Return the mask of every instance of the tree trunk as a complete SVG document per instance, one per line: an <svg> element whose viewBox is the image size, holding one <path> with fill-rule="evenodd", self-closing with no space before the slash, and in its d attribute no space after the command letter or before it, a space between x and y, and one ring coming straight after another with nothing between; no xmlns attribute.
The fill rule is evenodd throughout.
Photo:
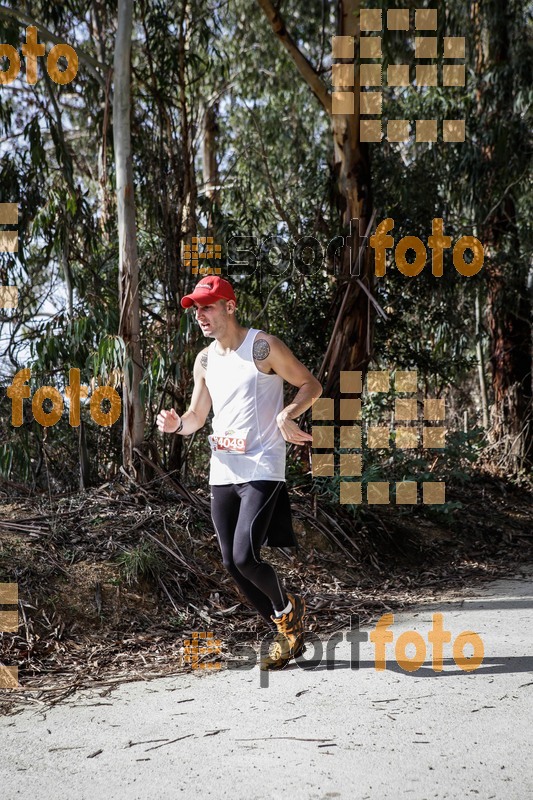
<svg viewBox="0 0 533 800"><path fill-rule="evenodd" d="M490 345L494 402L491 412L491 439L499 444L499 464L514 474L533 463L533 426L531 370L531 334L530 311L527 292L527 269L515 268L508 253L520 253L515 202L511 193L506 192L494 206L494 197L500 194L497 181L500 173L506 170L507 164L491 139L482 150L486 165L487 182L483 187L486 205L490 210L486 217L483 232L485 242L486 274L488 285L488 319L491 336ZM502 68L508 64L511 51L505 6L485 0L474 3L472 13L477 33L476 56L478 75L495 74L499 82L486 85L478 93L478 108L490 131L497 128L500 116L506 113L501 98L509 105L508 113L513 114L513 72Z"/></svg>
<svg viewBox="0 0 533 800"><path fill-rule="evenodd" d="M79 487L81 491L87 488L91 485L91 477L90 460L87 446L85 426L84 422L80 417L79 434L78 438L79 448L79 464L80 468L79 481Z"/></svg>
<svg viewBox="0 0 533 800"><path fill-rule="evenodd" d="M359 140L359 78L356 70L354 93L354 115L332 115L332 98L323 82L290 35L281 16L270 0L257 0L276 34L293 60L300 73L324 108L331 120L333 136L335 169L337 177L339 211L345 230L349 232L350 220L358 220L359 231L366 231L372 214L372 203L368 146ZM369 250L359 254L359 243L357 235L351 249L344 247L338 295L335 300L336 319L331 340L318 376L324 383L324 394L330 397L339 396L340 370L366 370L370 357L374 314L368 295L372 293L373 280ZM359 23L360 0L338 0L337 35L354 36L356 54L358 50L360 32Z"/></svg>
<svg viewBox="0 0 533 800"><path fill-rule="evenodd" d="M107 140L109 121L110 88L113 70L109 69L106 77L104 107L101 140L98 150L97 162L99 202L100 209L99 224L103 238L107 242L109 238L107 234L107 223L109 216L109 196L107 186ZM105 6L97 0L92 4L90 15L92 34L99 59L102 64L107 63L106 40L103 27L107 17Z"/></svg>
<svg viewBox="0 0 533 800"><path fill-rule="evenodd" d="M494 404L491 410L491 438L500 444L500 463L509 471L515 474L531 464L533 459L533 430L531 376L531 327L528 321L529 308L523 295L517 299L516 292L512 292L506 284L503 264L492 264L489 274L489 322L491 334L491 357Z"/></svg>
<svg viewBox="0 0 533 800"><path fill-rule="evenodd" d="M478 374L482 412L482 421L483 427L486 431L489 426L488 397L485 370L485 361L483 345L483 330L481 322L481 315L479 295L479 291L476 291L475 300L476 348L478 367Z"/></svg>
<svg viewBox="0 0 533 800"><path fill-rule="evenodd" d="M116 170L116 184L119 240L119 299L120 309L119 334L125 342L126 353L125 357L122 408L123 414L123 432L122 443L124 468L130 472L133 468L133 448L142 446L144 431L144 415L139 396L139 389L142 370L140 344L138 266L131 144L130 117L131 110L130 89L131 68L130 64L133 0L119 0L114 62L113 135Z"/></svg>
<svg viewBox="0 0 533 800"><path fill-rule="evenodd" d="M334 144L334 168L337 175L338 204L344 231L349 233L351 221L356 235L352 240L352 248L344 247L337 301L337 317L331 341L320 371L320 379L325 380L324 393L329 396L338 396L340 392L339 382L341 370L357 370L366 371L370 356L374 316L371 304L362 284L372 293L374 281L369 249L360 253L359 233L366 232L372 213L372 200L368 144L360 142L359 77L356 69L354 92L354 115L332 115L332 124ZM360 0L341 0L338 4L337 35L354 37L356 55L359 49L360 30L359 25Z"/></svg>
<svg viewBox="0 0 533 800"><path fill-rule="evenodd" d="M208 228L212 229L214 222L214 208L219 205L220 192L219 189L219 182L217 158L217 137L218 133L217 114L217 105L206 108L204 124L203 157L203 178L206 197L209 202L208 221Z"/></svg>
<svg viewBox="0 0 533 800"><path fill-rule="evenodd" d="M177 43L179 70L179 82L178 91L180 114L182 185L182 190L178 214L180 242L192 243L192 237L198 235L196 212L197 192L193 145L193 133L188 98L188 79L186 66L186 55L190 50L192 9L189 0L182 0ZM182 436L173 436L171 440L168 462L168 469L181 471L184 451L184 441ZM176 314L167 314L169 339L173 338L180 322L181 308L178 295L176 298ZM193 276L190 269L187 273L182 272L182 279L180 283L182 293L187 293L197 281L197 275ZM191 376L182 375L181 384L183 388L182 397L184 401Z"/></svg>

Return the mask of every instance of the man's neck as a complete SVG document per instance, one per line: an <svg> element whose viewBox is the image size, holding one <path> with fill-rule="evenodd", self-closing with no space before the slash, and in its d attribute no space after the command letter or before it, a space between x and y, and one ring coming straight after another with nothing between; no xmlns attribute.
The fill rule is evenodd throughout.
<svg viewBox="0 0 533 800"><path fill-rule="evenodd" d="M237 350L243 342L250 328L245 328L237 324L236 324L229 327L222 337L216 340L216 350L221 354Z"/></svg>

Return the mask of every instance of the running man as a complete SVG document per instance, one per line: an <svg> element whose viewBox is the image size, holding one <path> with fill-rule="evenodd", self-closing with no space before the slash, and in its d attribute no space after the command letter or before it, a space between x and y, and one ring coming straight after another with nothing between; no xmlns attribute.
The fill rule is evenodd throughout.
<svg viewBox="0 0 533 800"><path fill-rule="evenodd" d="M300 446L312 441L312 436L300 429L294 420L309 408L322 392L322 386L281 340L260 330L242 327L236 319L236 297L231 284L221 277L209 275L201 279L192 293L183 297L180 304L185 308L194 307L197 321L204 336L215 340L198 354L194 366L194 386L190 406L181 417L173 409L161 411L156 419L159 431L187 436L202 428L213 405L213 432L209 437L212 452L210 466L211 514L225 567L249 601L277 634L268 656L261 663L261 669L281 669L303 650L305 601L299 595L285 591L273 567L259 556L261 545L288 546L295 544L285 479L286 442ZM299 389L291 404L283 407L283 381Z"/></svg>

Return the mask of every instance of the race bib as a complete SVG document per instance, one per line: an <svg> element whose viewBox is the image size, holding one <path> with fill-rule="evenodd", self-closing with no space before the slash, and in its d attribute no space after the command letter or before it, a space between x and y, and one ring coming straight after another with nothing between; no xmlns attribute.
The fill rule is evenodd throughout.
<svg viewBox="0 0 533 800"><path fill-rule="evenodd" d="M229 454L244 454L246 451L246 441L249 430L228 430L222 435L212 434L208 436L211 446L213 452L223 452Z"/></svg>

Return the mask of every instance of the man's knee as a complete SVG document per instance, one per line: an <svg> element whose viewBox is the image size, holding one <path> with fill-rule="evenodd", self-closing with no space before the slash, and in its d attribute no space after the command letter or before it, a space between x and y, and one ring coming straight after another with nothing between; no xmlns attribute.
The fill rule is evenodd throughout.
<svg viewBox="0 0 533 800"><path fill-rule="evenodd" d="M240 555L238 556L234 556L234 563L239 572L246 577L250 576L254 571L256 563L251 555Z"/></svg>
<svg viewBox="0 0 533 800"><path fill-rule="evenodd" d="M238 575L240 571L235 563L231 557L224 557L222 561L223 565L227 572L234 576Z"/></svg>

